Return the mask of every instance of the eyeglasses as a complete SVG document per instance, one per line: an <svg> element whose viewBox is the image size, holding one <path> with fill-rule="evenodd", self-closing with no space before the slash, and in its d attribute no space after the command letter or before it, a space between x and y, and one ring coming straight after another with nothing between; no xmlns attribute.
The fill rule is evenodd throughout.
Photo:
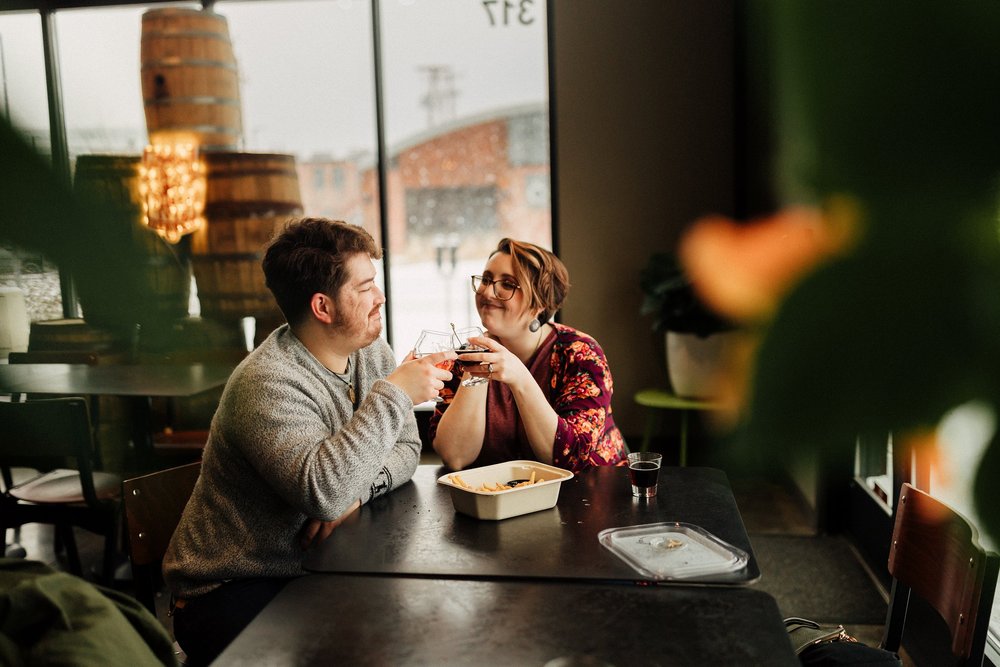
<svg viewBox="0 0 1000 667"><path fill-rule="evenodd" d="M473 275L471 278L473 290L478 293L482 287L492 285L494 295L496 299L503 301L512 299L516 290L521 289L519 285L508 280L495 280L489 277L485 277L481 275Z"/></svg>

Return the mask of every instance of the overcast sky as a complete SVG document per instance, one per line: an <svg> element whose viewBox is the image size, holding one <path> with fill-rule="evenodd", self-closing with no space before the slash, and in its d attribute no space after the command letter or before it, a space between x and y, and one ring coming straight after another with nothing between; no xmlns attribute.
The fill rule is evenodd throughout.
<svg viewBox="0 0 1000 667"><path fill-rule="evenodd" d="M305 155L326 152L342 157L354 150L372 150L374 101L372 78L371 9L369 0L295 0L268 2L217 2L214 10L227 18L239 70L246 150L280 150ZM533 22L523 25L510 10L503 26L503 2L485 3L481 0L383 0L381 5L386 129L391 144L426 129L427 111L419 102L427 90L427 78L420 67L443 65L453 68L458 95L455 109L460 117L514 104L543 103L546 98L544 1L524 0L525 17ZM61 11L56 15L67 126L73 128L144 128L139 72L142 6ZM0 14L0 38L3 44L5 91L15 122L31 129L48 127L39 19L33 14Z"/></svg>

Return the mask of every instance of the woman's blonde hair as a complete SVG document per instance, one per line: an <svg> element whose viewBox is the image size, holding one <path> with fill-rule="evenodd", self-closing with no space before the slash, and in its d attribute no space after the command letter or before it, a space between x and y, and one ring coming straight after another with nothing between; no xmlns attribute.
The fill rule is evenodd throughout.
<svg viewBox="0 0 1000 667"><path fill-rule="evenodd" d="M560 308L570 288L568 271L562 261L551 252L534 244L503 237L490 257L499 252L511 256L513 274L524 292L529 310L542 309L538 316L539 321L544 323Z"/></svg>

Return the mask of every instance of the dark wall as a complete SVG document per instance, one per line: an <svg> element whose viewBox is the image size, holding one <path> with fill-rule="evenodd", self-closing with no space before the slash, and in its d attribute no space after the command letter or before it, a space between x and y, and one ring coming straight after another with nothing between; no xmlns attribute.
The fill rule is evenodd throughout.
<svg viewBox="0 0 1000 667"><path fill-rule="evenodd" d="M672 250L682 229L701 215L712 213L734 214L736 197L735 30L737 4L726 0L551 0L553 140L558 249L570 272L572 286L561 320L594 336L607 352L615 380L614 410L625 437L641 434L643 414L631 396L645 386L667 386L662 337L650 332L650 319L640 316L639 270L652 252Z"/></svg>

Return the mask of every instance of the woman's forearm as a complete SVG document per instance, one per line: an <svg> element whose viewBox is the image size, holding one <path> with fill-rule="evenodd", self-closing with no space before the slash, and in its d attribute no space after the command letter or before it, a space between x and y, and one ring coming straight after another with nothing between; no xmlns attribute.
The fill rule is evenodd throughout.
<svg viewBox="0 0 1000 667"><path fill-rule="evenodd" d="M553 448L558 422L558 415L551 406L537 383L533 381L526 382L521 386L511 388L528 440L537 459L541 462L548 464L553 464Z"/></svg>
<svg viewBox="0 0 1000 667"><path fill-rule="evenodd" d="M459 387L451 403L440 419L432 446L446 466L454 470L462 469L477 459L482 448L485 433L486 385L467 387Z"/></svg>

